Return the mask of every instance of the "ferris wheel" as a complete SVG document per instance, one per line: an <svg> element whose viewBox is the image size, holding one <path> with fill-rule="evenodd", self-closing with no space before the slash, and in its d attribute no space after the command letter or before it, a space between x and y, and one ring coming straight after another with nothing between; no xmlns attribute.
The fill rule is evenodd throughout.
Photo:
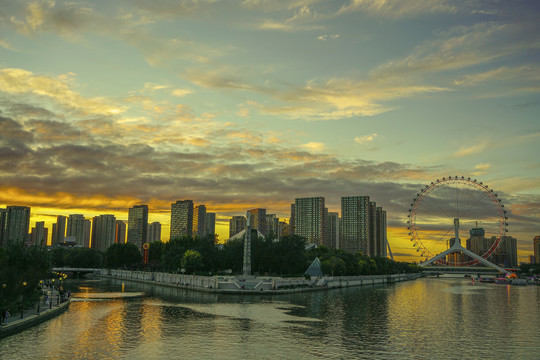
<svg viewBox="0 0 540 360"><path fill-rule="evenodd" d="M492 265L486 259L496 251L507 231L507 218L504 206L495 192L486 185L474 179L454 176L438 179L425 187L416 195L410 208L407 221L410 239L418 254L426 259L425 264L435 263L440 265L461 266L468 266L475 265L481 262Z"/></svg>

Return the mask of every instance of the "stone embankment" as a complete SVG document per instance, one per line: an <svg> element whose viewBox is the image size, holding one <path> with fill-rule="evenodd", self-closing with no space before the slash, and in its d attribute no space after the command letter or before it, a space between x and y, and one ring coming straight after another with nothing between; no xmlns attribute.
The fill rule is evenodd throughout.
<svg viewBox="0 0 540 360"><path fill-rule="evenodd" d="M202 276L153 272L106 269L100 269L95 271L97 275L126 280L130 280L150 284L209 292L220 293L243 294L257 293L262 294L277 294L310 291L368 285L391 283L416 279L423 276L423 273L383 275L353 276L329 276L307 279L303 278L295 278L240 276Z"/></svg>

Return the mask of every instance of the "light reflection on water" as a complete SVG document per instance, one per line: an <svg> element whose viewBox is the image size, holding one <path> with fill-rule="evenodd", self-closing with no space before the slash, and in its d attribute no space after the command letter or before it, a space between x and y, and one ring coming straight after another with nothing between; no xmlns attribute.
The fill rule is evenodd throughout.
<svg viewBox="0 0 540 360"><path fill-rule="evenodd" d="M145 293L143 297L73 302L67 312L45 323L0 341L3 359L95 359L102 358L125 359L168 359L201 358L231 359L244 358L359 358L382 359L456 359L473 358L506 359L535 359L540 351L540 286L514 287L493 284L475 285L464 279L427 278L393 285L366 287L268 297L211 294L125 282L125 293ZM86 293L116 293L122 290L122 283L116 280L72 283Z"/></svg>

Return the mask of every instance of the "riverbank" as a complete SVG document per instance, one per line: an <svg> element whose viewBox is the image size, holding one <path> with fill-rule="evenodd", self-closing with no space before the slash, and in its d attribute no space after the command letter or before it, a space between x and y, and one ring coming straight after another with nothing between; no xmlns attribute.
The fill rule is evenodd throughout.
<svg viewBox="0 0 540 360"><path fill-rule="evenodd" d="M392 283L417 279L424 276L422 273L383 275L324 277L307 279L301 278L261 277L250 276L246 277L238 276L202 276L152 272L106 269L101 269L93 273L99 276L132 281L155 285L200 291L215 293L240 294L265 294L270 295L323 290L378 284Z"/></svg>
<svg viewBox="0 0 540 360"><path fill-rule="evenodd" d="M62 313L68 309L70 302L69 300L56 305L44 306L39 309L24 310L22 319L18 317L21 314L12 314L8 323L0 326L0 339L17 333L30 327L37 325Z"/></svg>

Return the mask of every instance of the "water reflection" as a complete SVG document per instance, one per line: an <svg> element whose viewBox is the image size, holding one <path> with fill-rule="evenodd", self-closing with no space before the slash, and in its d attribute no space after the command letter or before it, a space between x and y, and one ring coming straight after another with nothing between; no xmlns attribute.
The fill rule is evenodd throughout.
<svg viewBox="0 0 540 360"><path fill-rule="evenodd" d="M71 284L76 295L95 297L99 294L142 294L138 297L126 297L97 301L74 301L66 313L41 325L0 341L3 359L36 358L35 349L40 349L40 359L92 359L97 358L142 359L197 358L305 358L442 359L487 358L493 359L528 358L540 351L540 336L538 332L540 287L509 287L490 284L473 285L462 279L422 279L415 281L395 284L275 296L249 296L213 294L139 284L114 280L76 282Z"/></svg>

